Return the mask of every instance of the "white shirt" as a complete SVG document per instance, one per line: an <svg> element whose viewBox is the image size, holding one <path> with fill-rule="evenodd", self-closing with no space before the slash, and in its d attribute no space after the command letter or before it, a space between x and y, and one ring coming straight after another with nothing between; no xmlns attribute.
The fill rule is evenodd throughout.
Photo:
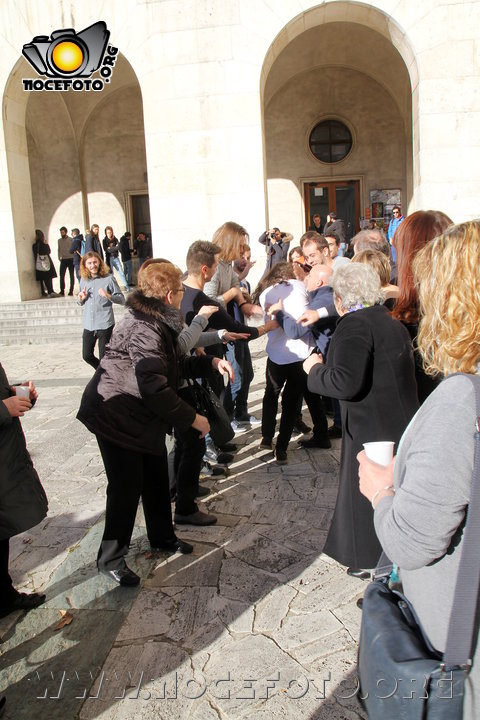
<svg viewBox="0 0 480 720"><path fill-rule="evenodd" d="M280 365L302 361L310 355L315 343L310 333L299 339L288 338L281 327L269 332L266 349L268 357L275 363ZM284 311L296 319L308 308L308 295L303 282L296 280L289 280L270 287L262 293L259 299L260 304L267 316L269 306L282 299Z"/></svg>

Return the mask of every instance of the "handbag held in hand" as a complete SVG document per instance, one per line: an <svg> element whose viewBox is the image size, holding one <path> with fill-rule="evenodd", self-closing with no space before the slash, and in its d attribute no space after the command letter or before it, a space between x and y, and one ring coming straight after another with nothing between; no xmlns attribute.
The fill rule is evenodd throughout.
<svg viewBox="0 0 480 720"><path fill-rule="evenodd" d="M368 713L369 720L462 720L466 680L472 665L473 641L480 585L480 558L478 552L480 545L480 389L477 377L465 374L474 384L476 399L475 455L470 497L452 608L450 616L445 651L442 655L431 646L409 601L399 592L389 586L392 564L383 552L378 565L374 581L367 587L364 597L358 659L358 669L360 688L359 698Z"/></svg>
<svg viewBox="0 0 480 720"><path fill-rule="evenodd" d="M208 419L210 426L210 435L214 443L217 447L221 447L227 443L233 438L235 433L231 426L227 412L214 392L206 381L202 384L196 380L188 379L188 383L194 394L197 412Z"/></svg>

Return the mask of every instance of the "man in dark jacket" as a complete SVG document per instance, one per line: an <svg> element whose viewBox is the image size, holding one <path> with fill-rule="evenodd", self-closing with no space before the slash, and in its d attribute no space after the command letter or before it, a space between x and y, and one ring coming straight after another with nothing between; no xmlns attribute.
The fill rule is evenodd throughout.
<svg viewBox="0 0 480 720"><path fill-rule="evenodd" d="M70 249L70 252L73 256L73 263L78 283L80 283L80 265L81 259L85 252L86 241L78 228L73 228L71 232L72 232L72 241Z"/></svg>
<svg viewBox="0 0 480 720"><path fill-rule="evenodd" d="M85 244L85 252L94 251L104 260L104 254L101 242L99 238L99 228L98 224L94 224L91 226L90 233L86 235Z"/></svg>
<svg viewBox="0 0 480 720"><path fill-rule="evenodd" d="M130 245L131 233L126 231L124 235L120 238L119 243L119 249L123 266L124 271L127 281L129 287L133 286L132 273L132 254Z"/></svg>
<svg viewBox="0 0 480 720"><path fill-rule="evenodd" d="M279 228L275 227L271 230L265 231L259 238L259 242L266 247L267 260L264 275L274 266L280 262L286 262L290 243L294 237L289 233L281 232Z"/></svg>
<svg viewBox="0 0 480 720"><path fill-rule="evenodd" d="M20 386L13 387L9 383L4 370L0 364L0 618L18 610L30 610L45 602L45 595L36 593L28 594L18 592L14 587L8 571L10 537L25 531L38 524L46 515L48 505L46 496L26 447L25 439L19 418L31 409L38 396L32 381Z"/></svg>

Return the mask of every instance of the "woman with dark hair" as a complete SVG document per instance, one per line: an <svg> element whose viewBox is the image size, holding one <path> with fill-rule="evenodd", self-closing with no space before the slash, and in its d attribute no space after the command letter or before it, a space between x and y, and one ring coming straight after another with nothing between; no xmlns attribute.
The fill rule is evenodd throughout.
<svg viewBox="0 0 480 720"><path fill-rule="evenodd" d="M125 299L113 275L109 273L106 265L96 252L90 251L83 255L80 264L80 291L76 301L84 308L83 317L83 342L82 346L83 360L96 369L104 354L106 345L109 341L113 331L115 320L111 303L124 304ZM94 350L98 340L98 359L94 354Z"/></svg>
<svg viewBox="0 0 480 720"><path fill-rule="evenodd" d="M397 265L399 294L392 311L392 317L402 322L410 333L415 353L415 373L417 384L419 401L421 405L425 399L435 388L441 380L440 376L426 375L423 368L423 362L417 350L417 338L419 314L418 296L413 277L412 264L417 253L429 242L444 232L453 222L447 215L439 211L417 211L406 217L396 230L393 240L393 244L397 252Z"/></svg>
<svg viewBox="0 0 480 720"><path fill-rule="evenodd" d="M184 325L179 308L183 292L181 271L171 263L163 262L143 267L138 279L138 289L129 294L127 301L128 312L116 327L107 351L94 376L84 391L78 417L96 437L104 463L108 482L105 528L97 559L98 570L120 585L137 585L141 578L127 566L125 559L131 539L139 500L142 497L148 539L153 550L190 553L194 548L176 537L172 524L165 435L172 426L184 431L192 426L203 438L209 429L208 421L179 397L176 391L182 373L191 377L204 376L213 369L227 370L222 360L209 356L183 357L176 340Z"/></svg>
<svg viewBox="0 0 480 720"><path fill-rule="evenodd" d="M40 283L42 296L52 298L57 296L53 289L52 279L58 276L51 257L51 251L50 247L45 241L44 234L40 229L35 229L35 241L32 247L33 254L35 259L35 266L36 278Z"/></svg>
<svg viewBox="0 0 480 720"><path fill-rule="evenodd" d="M113 229L111 226L105 226L105 236L102 243L105 252L106 262L111 272L115 269L117 272L124 289L128 291L129 286L122 267L119 256L120 248L118 239L115 237Z"/></svg>
<svg viewBox="0 0 480 720"><path fill-rule="evenodd" d="M340 318L330 344L325 365L321 355L310 355L302 365L308 374L308 386L311 391L340 400L343 439L341 453L339 488L334 514L324 549L325 553L347 567L347 573L357 578L369 578L369 569L376 566L381 553L381 548L374 529L372 507L360 493L358 485L358 463L356 457L365 442L392 441L397 444L402 434L418 407L414 371L413 353L408 333L401 323L393 319L384 305L379 276L371 266L352 262L335 270L332 283L336 307Z"/></svg>

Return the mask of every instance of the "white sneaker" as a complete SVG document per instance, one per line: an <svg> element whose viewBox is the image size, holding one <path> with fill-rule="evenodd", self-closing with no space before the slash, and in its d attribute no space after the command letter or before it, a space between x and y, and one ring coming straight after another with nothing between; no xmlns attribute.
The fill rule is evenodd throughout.
<svg viewBox="0 0 480 720"><path fill-rule="evenodd" d="M236 422L240 424L241 425L246 425L257 426L261 424L261 420L255 416L253 415L246 415L238 418L236 418Z"/></svg>
<svg viewBox="0 0 480 720"><path fill-rule="evenodd" d="M247 429L247 424L234 419L230 423L233 430L234 430L235 434L241 434L246 432L248 428Z"/></svg>

